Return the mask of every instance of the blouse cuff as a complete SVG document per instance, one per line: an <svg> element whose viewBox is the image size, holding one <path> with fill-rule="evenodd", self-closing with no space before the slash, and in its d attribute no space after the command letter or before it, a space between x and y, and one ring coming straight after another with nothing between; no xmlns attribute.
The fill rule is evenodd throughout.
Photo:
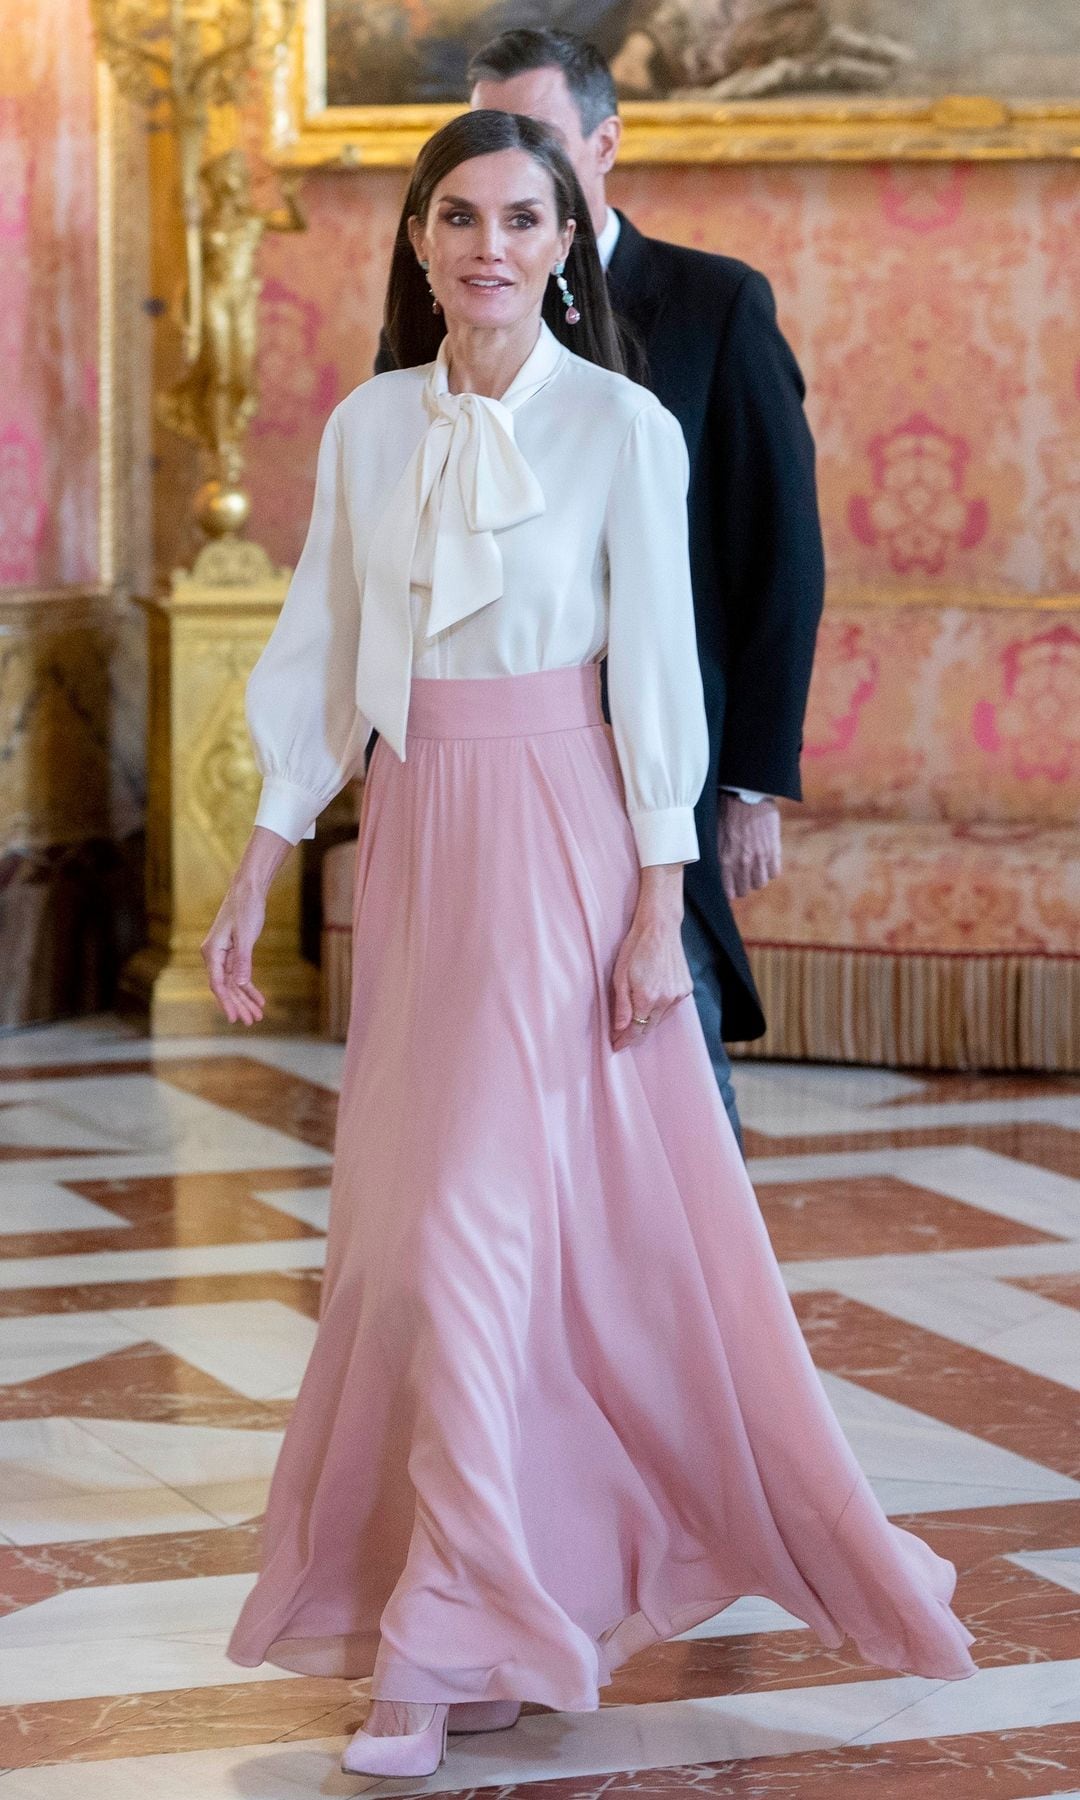
<svg viewBox="0 0 1080 1800"><path fill-rule="evenodd" d="M630 813L630 821L641 867L698 861L699 849L693 806L679 806L671 808Z"/></svg>
<svg viewBox="0 0 1080 1800"><path fill-rule="evenodd" d="M319 796L280 777L268 777L264 779L254 824L269 829L294 844L303 839L312 839L315 834L315 820L324 803Z"/></svg>

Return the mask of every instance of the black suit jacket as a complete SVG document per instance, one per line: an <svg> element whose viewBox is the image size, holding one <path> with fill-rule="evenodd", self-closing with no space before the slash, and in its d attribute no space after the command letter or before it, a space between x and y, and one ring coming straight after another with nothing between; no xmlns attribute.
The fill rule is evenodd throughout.
<svg viewBox="0 0 1080 1800"><path fill-rule="evenodd" d="M720 878L717 811L721 787L739 787L800 800L799 753L817 629L824 595L824 563L815 484L813 443L803 409L804 383L794 357L778 327L772 291L764 276L737 260L645 237L621 214L621 229L607 275L614 310L630 325L647 359L640 376L680 422L690 456L689 531L698 642L710 736L709 773L696 812L701 858L685 870L686 899L708 926L716 945L725 1038L748 1039L762 1035L764 1019L738 930Z"/></svg>
<svg viewBox="0 0 1080 1800"><path fill-rule="evenodd" d="M779 329L768 280L742 262L644 237L623 215L608 278L613 307L629 327L645 360L633 371L679 420L687 442L691 468L689 498L690 545L699 652L709 726L710 768L696 812L701 858L686 868L685 895L712 935L721 990L723 1030L728 1041L758 1038L766 1026L747 959L721 880L718 840L719 792L725 785L799 799L802 728L825 582L814 473L814 447L803 409L804 383L793 355ZM375 368L380 372L395 365L383 338Z"/></svg>

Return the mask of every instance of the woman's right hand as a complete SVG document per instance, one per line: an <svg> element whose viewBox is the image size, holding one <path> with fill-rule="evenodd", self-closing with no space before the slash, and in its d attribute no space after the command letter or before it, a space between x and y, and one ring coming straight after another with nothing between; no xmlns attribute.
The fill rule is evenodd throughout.
<svg viewBox="0 0 1080 1800"><path fill-rule="evenodd" d="M214 922L201 946L210 988L230 1023L254 1024L262 1019L266 1003L264 996L252 981L252 955L265 920L266 896L275 873L293 848L288 840L264 827L256 826Z"/></svg>
<svg viewBox="0 0 1080 1800"><path fill-rule="evenodd" d="M261 932L265 918L265 896L252 886L233 880L201 949L210 988L229 1022L251 1025L262 1020L266 998L252 982L252 959L255 944Z"/></svg>

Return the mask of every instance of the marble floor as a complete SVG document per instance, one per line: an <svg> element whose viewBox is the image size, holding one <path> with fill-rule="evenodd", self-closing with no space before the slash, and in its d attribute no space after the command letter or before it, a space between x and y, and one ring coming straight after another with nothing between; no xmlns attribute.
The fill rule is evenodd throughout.
<svg viewBox="0 0 1080 1800"><path fill-rule="evenodd" d="M363 1718L364 1686L233 1666L223 1654L232 1622L253 1579L267 1481L315 1332L340 1048L311 1040L249 1037L149 1044L108 1019L0 1038L0 1800L254 1800L488 1790L500 1800L593 1800L618 1794L832 1798L840 1782L853 1800L1007 1800L1080 1794L1080 1080L940 1076L744 1064L737 1073L751 1172L804 1332L850 1441L886 1510L957 1563L957 1609L974 1633L978 1675L959 1684L891 1675L864 1665L849 1647L824 1649L799 1620L754 1597L623 1667L594 1714L561 1715L530 1707L512 1733L455 1740L440 1774L423 1784L365 1782L337 1772L341 1741Z"/></svg>

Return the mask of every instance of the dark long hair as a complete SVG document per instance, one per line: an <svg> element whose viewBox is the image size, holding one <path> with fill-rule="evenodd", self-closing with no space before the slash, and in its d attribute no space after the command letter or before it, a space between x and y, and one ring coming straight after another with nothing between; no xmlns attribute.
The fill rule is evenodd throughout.
<svg viewBox="0 0 1080 1800"><path fill-rule="evenodd" d="M407 234L411 216L425 222L435 190L454 169L475 158L509 149L523 150L549 174L553 185L557 218L561 229L571 217L576 223L574 239L566 262L565 276L581 318L577 325L568 325L560 292L550 280L542 305L543 318L560 341L584 359L620 373L625 371L624 353L610 304L589 210L576 175L557 137L546 126L525 116L492 110L476 110L458 116L428 139L417 159L397 230L386 298L384 321L389 347L399 368L432 362L445 334L445 319L433 313L427 284Z"/></svg>

